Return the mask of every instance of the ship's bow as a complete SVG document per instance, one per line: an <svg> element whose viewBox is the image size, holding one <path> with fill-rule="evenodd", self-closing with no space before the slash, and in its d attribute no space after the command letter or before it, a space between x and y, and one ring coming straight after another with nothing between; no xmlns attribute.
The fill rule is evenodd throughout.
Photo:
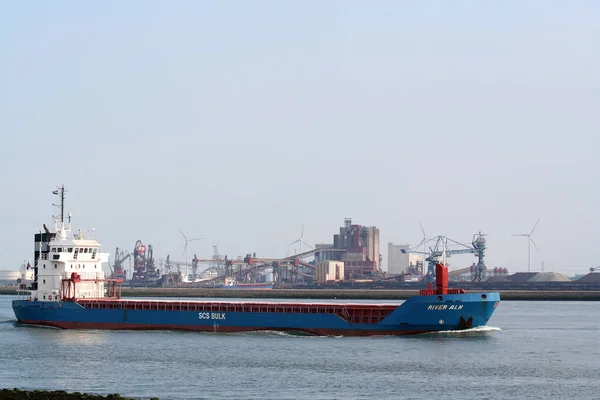
<svg viewBox="0 0 600 400"><path fill-rule="evenodd" d="M408 327L416 331L435 331L468 329L487 325L489 321L500 302L500 294L495 292L488 293L470 293L423 296L416 296L407 300L395 311L383 320L381 323Z"/></svg>

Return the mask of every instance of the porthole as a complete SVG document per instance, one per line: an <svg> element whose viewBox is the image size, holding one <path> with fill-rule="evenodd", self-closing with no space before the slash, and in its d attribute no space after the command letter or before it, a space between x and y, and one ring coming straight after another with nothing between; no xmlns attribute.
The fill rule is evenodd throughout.
<svg viewBox="0 0 600 400"><path fill-rule="evenodd" d="M438 301L442 301L443 299L443 297L442 296L438 296L437 299Z"/></svg>

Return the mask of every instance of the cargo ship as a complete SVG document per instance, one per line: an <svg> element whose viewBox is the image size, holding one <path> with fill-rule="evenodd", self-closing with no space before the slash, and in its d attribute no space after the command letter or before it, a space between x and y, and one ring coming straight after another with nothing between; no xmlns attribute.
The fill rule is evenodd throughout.
<svg viewBox="0 0 600 400"><path fill-rule="evenodd" d="M13 300L12 307L19 323L39 325L68 329L184 330L212 332L277 331L314 335L356 336L417 334L426 332L460 330L486 325L500 301L499 293L466 293L463 289L448 289L448 269L442 262L436 266L436 286L421 290L419 294L399 304L316 303L241 301L186 301L122 299L120 289L122 280L105 278L101 263L108 261L108 253L101 252L101 245L94 239L88 239L83 231L71 234L71 215L64 223L64 186L53 193L61 196L61 219L55 218L53 232L44 225L44 232L35 234L34 265L34 277L29 286L21 289L17 300Z"/></svg>

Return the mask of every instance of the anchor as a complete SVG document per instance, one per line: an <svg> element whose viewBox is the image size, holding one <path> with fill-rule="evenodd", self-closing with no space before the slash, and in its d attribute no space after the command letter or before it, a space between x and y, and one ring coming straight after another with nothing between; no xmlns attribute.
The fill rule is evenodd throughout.
<svg viewBox="0 0 600 400"><path fill-rule="evenodd" d="M460 327L460 329L468 329L472 328L473 319L472 315L468 320L465 320L463 316L461 316L459 325Z"/></svg>

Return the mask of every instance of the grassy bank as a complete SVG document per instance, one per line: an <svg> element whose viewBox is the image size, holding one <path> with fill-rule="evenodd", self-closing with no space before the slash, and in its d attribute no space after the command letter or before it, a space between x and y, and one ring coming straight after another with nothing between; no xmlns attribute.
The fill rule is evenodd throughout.
<svg viewBox="0 0 600 400"><path fill-rule="evenodd" d="M350 289L284 289L262 290L237 290L213 288L123 288L122 293L124 297L194 297L201 298L205 297L226 298L274 298L297 299L367 299L390 300L403 300L418 294L418 290L380 290ZM553 300L600 301L600 291L590 291L542 290L538 291L530 290L500 290L502 300ZM0 294L16 294L16 287L0 287Z"/></svg>
<svg viewBox="0 0 600 400"><path fill-rule="evenodd" d="M7 400L22 400L26 399L31 400L110 400L134 400L118 395L120 394L110 394L106 396L89 394L76 392L68 393L65 391L53 391L37 390L29 391L16 389L4 389L0 390L0 399ZM159 398L152 398L157 400Z"/></svg>

